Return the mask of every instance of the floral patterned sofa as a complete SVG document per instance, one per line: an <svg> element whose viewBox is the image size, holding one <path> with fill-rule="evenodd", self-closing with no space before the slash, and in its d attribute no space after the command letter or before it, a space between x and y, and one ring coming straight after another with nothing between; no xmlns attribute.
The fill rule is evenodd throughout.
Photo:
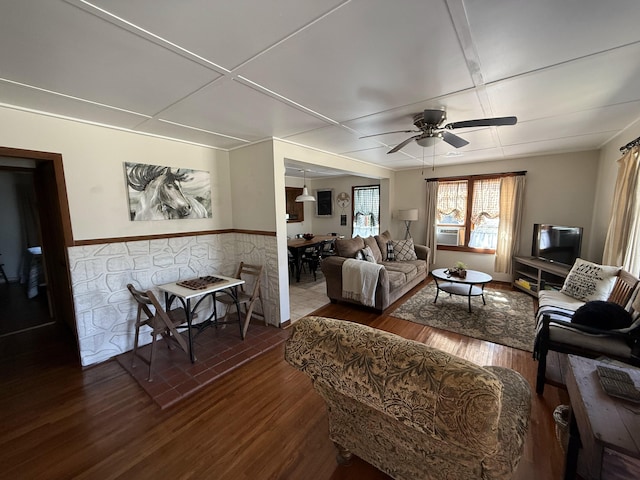
<svg viewBox="0 0 640 480"><path fill-rule="evenodd" d="M506 479L511 477L521 457L530 415L531 397L529 385L521 375L512 370L500 367L482 367L444 352L390 333L347 321L311 316L307 316L296 322L285 349L285 358L293 366L311 377L314 387L327 403L330 437L338 449L338 462L342 463L354 454L396 479Z"/></svg>

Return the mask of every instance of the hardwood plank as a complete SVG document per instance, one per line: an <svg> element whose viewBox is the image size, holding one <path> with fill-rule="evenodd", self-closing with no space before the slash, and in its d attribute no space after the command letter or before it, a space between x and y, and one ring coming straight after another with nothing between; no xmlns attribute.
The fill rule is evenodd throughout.
<svg viewBox="0 0 640 480"><path fill-rule="evenodd" d="M379 480L390 478L356 457L349 467L336 465L334 445L329 441L325 406L306 376L289 366L283 359L283 347L277 348L246 364L173 407L161 410L114 360L83 370L78 366L72 339L65 337L64 331L39 329L11 340L22 345L22 350L0 342L0 420L0 460L3 478L94 479L148 478L178 477L185 479L219 478L244 480L255 479ZM536 364L529 353L394 318L368 309L339 304L328 304L314 313L365 324L425 343L484 365L491 364L512 368L522 373L531 385L535 384ZM533 395L532 416L523 458L514 479L561 479L564 463L563 453L555 437L552 412L559 403L567 403L566 393L547 384L544 396ZM28 352L30 341L35 347Z"/></svg>

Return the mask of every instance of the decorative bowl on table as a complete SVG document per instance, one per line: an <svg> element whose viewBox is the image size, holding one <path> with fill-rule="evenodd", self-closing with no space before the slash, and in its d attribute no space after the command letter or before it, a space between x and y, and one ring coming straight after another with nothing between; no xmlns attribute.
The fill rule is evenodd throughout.
<svg viewBox="0 0 640 480"><path fill-rule="evenodd" d="M310 240L314 238L314 234L310 233L306 233L302 235L305 240Z"/></svg>

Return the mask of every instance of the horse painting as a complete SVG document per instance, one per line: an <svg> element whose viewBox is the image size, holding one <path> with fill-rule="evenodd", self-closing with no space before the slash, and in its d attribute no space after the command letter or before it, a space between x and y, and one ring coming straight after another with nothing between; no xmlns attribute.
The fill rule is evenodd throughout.
<svg viewBox="0 0 640 480"><path fill-rule="evenodd" d="M191 181L192 177L179 169L174 171L169 167L140 164L126 164L128 186L136 192L137 205L132 210L132 220L153 220L199 218L209 218L208 210L193 196L183 193L182 183Z"/></svg>

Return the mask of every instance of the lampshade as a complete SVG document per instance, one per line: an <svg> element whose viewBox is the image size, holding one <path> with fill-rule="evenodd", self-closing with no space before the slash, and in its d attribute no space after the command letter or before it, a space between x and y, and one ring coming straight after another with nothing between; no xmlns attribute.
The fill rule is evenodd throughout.
<svg viewBox="0 0 640 480"><path fill-rule="evenodd" d="M313 202L315 201L315 197L314 197L308 193L308 190L306 186L306 169L303 173L304 182L302 194L296 197L295 201L298 202L312 201Z"/></svg>
<svg viewBox="0 0 640 480"><path fill-rule="evenodd" d="M406 209L404 210L399 210L398 214L398 218L401 220L410 221L417 221L418 219L418 209Z"/></svg>

